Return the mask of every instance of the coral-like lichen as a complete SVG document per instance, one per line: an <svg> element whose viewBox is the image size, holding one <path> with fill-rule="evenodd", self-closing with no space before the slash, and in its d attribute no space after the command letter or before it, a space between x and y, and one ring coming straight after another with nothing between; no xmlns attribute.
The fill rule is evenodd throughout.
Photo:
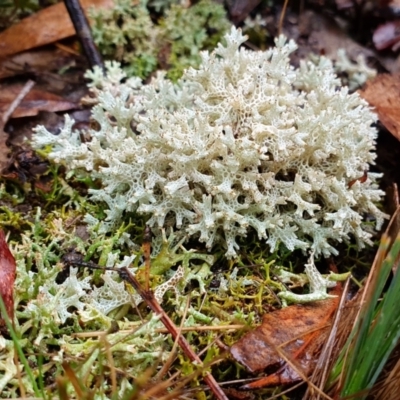
<svg viewBox="0 0 400 400"><path fill-rule="evenodd" d="M337 252L333 244L355 237L360 247L370 242L370 235L363 222L364 213L374 216L379 228L385 216L374 204L383 196L376 183L379 174L367 172L376 155L374 151L376 131L372 126L376 118L364 100L340 86L329 60L321 58L318 64L303 61L297 70L289 64L289 54L296 49L296 44L281 37L276 40L276 47L264 52L254 52L239 47L246 39L239 30L233 28L226 38L226 45L220 45L212 52L203 52L200 69L188 69L176 85L160 75L148 85L142 85L137 78L120 83L124 76L115 64L109 64L107 78L103 78L99 69L89 75L93 80L92 89L99 102L93 109L93 117L98 123L98 129L89 130L89 140L82 143L80 134L71 130L72 121L67 117L65 127L57 137L42 127L37 128L33 143L37 149L51 144L50 158L79 173L86 173L101 182L103 188L90 191L93 200L106 202L108 208L106 221L101 221L101 230L113 229L127 210L148 215L148 225L161 227L172 226L184 235L196 236L210 248L217 242L225 244L227 257L234 257L239 247L235 238L246 235L253 228L273 251L281 242L290 250L298 248L327 256Z"/></svg>

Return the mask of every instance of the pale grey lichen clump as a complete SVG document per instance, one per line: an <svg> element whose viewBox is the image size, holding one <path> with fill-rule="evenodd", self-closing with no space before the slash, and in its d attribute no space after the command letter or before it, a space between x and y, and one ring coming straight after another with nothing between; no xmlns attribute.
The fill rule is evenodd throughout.
<svg viewBox="0 0 400 400"><path fill-rule="evenodd" d="M102 231L113 229L127 211L149 215L148 225L160 227L173 226L176 231L189 236L197 236L210 250L217 241L226 244L226 257L236 257L238 248L237 238L246 236L251 228L256 231L260 239L264 239L273 252L281 242L290 250L298 248L327 256L336 253L335 243L355 238L360 247L370 242L371 235L362 221L366 214L373 216L379 228L385 216L375 205L384 193L375 184L379 174L366 172L376 156L374 152L376 131L372 126L376 117L363 99L340 86L329 60L321 58L318 65L303 61L297 69L290 65L289 56L296 48L296 44L281 37L276 40L276 47L264 52L251 51L239 46L247 39L233 27L224 45L220 44L213 52L203 52L199 69L189 69L177 84L173 84L160 74L145 86L136 78L126 79L117 64L108 64L108 78L103 77L100 70L89 73L97 105L93 107L93 118L99 125L84 134L71 129L73 122L68 116L60 135L54 136L43 127L37 128L33 141L35 149L51 145L50 158L76 174L85 172L101 182L101 189L90 191L93 200L106 202L108 208L106 220L100 221ZM90 215L87 219L91 224L100 223Z"/></svg>

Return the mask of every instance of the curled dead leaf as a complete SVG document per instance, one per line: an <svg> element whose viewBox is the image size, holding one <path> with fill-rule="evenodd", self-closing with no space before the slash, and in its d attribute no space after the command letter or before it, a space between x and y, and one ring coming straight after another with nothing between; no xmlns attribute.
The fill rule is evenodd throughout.
<svg viewBox="0 0 400 400"><path fill-rule="evenodd" d="M261 325L247 334L231 347L230 352L234 359L243 365L252 373L259 373L268 368L278 368L277 372L243 387L245 389L249 389L293 383L309 375L316 364L320 350L328 333L329 326L339 303L339 296L303 305L293 305L265 315ZM338 295L342 292L339 283L332 294Z"/></svg>

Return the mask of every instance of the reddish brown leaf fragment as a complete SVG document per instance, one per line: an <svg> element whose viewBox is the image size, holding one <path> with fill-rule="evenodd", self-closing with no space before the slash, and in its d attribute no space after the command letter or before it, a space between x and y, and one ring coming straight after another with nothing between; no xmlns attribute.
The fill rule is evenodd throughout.
<svg viewBox="0 0 400 400"><path fill-rule="evenodd" d="M295 305L267 314L263 318L262 325L247 334L231 347L230 351L234 359L243 365L252 373L259 373L267 368L274 367L280 368L277 372L265 378L248 385L244 388L256 388L268 386L292 383L300 379L299 374L289 365L285 361L282 354L299 368L305 376L309 375L316 363L319 350L327 333L329 325L339 302L339 297L302 305ZM336 295L341 291L340 286L334 290Z"/></svg>
<svg viewBox="0 0 400 400"><path fill-rule="evenodd" d="M14 284L16 273L16 265L15 260L6 242L4 232L0 229L0 295L4 303L9 319L13 322L14 314L14 309L13 292Z"/></svg>
<svg viewBox="0 0 400 400"><path fill-rule="evenodd" d="M369 104L375 108L380 120L389 132L399 140L400 140L400 74L381 74L371 81L367 82L366 86L360 94Z"/></svg>
<svg viewBox="0 0 400 400"><path fill-rule="evenodd" d="M356 179L352 180L348 183L348 188L351 188L358 180L361 183L367 182L366 181L368 177L367 171L364 171L364 172L363 176L360 177Z"/></svg>

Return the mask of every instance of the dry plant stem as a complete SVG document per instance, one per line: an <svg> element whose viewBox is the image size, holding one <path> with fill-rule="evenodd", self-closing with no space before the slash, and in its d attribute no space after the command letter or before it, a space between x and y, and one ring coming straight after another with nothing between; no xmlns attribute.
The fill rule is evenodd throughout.
<svg viewBox="0 0 400 400"><path fill-rule="evenodd" d="M367 282L365 286L363 291L362 296L358 304L358 309L354 319L353 325L350 330L350 332L353 332L358 321L360 313L362 309L362 305L365 303L365 299L368 291L368 287L370 286L373 273L378 265L382 265L382 260L383 262L384 256L380 261L380 263L376 262L379 255L379 251L376 256L372 266L371 271L367 279ZM343 368L340 374L337 386L337 388L342 388L345 377L343 373L344 369ZM346 365L349 351L350 350L350 346L348 346L345 356L344 355L343 365Z"/></svg>
<svg viewBox="0 0 400 400"><path fill-rule="evenodd" d="M25 398L26 396L25 387L22 380L22 376L21 372L20 363L16 346L14 346L14 363L16 367L17 372L17 376L20 390L22 398ZM14 324L14 321L11 322Z"/></svg>
<svg viewBox="0 0 400 400"><path fill-rule="evenodd" d="M57 377L56 378L56 382L58 393L59 399L62 400L70 400L70 398L68 394L67 387L68 379L64 377L60 376L59 376ZM28 400L26 399L24 398L24 400Z"/></svg>
<svg viewBox="0 0 400 400"><path fill-rule="evenodd" d="M289 0L285 0L280 16L278 27L278 32L277 36L279 36L281 34L282 30L284 17L286 13L287 8Z"/></svg>
<svg viewBox="0 0 400 400"><path fill-rule="evenodd" d="M365 285L363 289L362 296L358 304L358 309L352 326L350 332L354 331L356 326L359 322L361 313L363 313L370 303L370 298L374 295L374 291L376 287L382 265L388 254L388 249L386 252L378 251L375 257ZM393 230L392 228L400 214L400 205L393 214L388 226L381 239L381 243L385 238L390 242L389 249L395 240L398 232ZM343 386L345 377L343 368L339 376L338 383L336 387L340 390ZM343 365L347 364L348 356L351 346L348 346L343 361Z"/></svg>
<svg viewBox="0 0 400 400"><path fill-rule="evenodd" d="M144 233L142 249L143 249L145 264L145 291L149 291L150 269L150 265L151 243L151 231L150 227L146 225Z"/></svg>
<svg viewBox="0 0 400 400"><path fill-rule="evenodd" d="M393 399L397 397L399 387L400 379L400 358L385 379L383 383L379 385L381 388L375 394L373 388L371 392L374 399Z"/></svg>
<svg viewBox="0 0 400 400"><path fill-rule="evenodd" d="M193 381L193 378L198 377L200 371L196 371L180 379L180 380L174 384L173 391L169 392L166 396L161 397L157 397L157 400L174 400L179 397L175 394L181 390L183 394L184 386ZM161 382L158 386L163 385L164 389L172 388L173 382L181 373L180 370L174 374L166 381ZM199 392L200 387L195 388L185 389L185 393ZM151 390L146 392L146 395L151 392ZM178 398L183 398L182 396ZM156 393L152 393L153 395Z"/></svg>
<svg viewBox="0 0 400 400"><path fill-rule="evenodd" d="M302 385L303 385L303 382L300 382L296 384L285 390L280 392L277 394L267 398L270 400L280 398L285 395L293 391Z"/></svg>
<svg viewBox="0 0 400 400"><path fill-rule="evenodd" d="M199 352L198 355L199 357L208 351L209 348L215 344L216 344L221 341L222 334L221 334L216 338ZM225 357L221 357L218 361L218 359L211 362L210 361L210 365L213 365L221 361L221 360L225 359Z"/></svg>
<svg viewBox="0 0 400 400"><path fill-rule="evenodd" d="M76 375L71 367L67 362L63 362L62 365L69 382L71 383L74 388L76 395L78 399L82 399L84 394L77 378Z"/></svg>
<svg viewBox="0 0 400 400"><path fill-rule="evenodd" d="M233 331L242 329L246 326L243 324L237 324L233 325L209 326L192 326L182 327L180 332L203 331L216 331L229 330L233 330ZM100 336L107 333L107 331L91 331L89 332L80 332L71 335L74 337L82 337L80 338L89 337L93 337ZM157 333L170 333L166 328L158 328L154 330ZM132 332L132 330L119 330L119 333L128 333Z"/></svg>
<svg viewBox="0 0 400 400"><path fill-rule="evenodd" d="M393 200L395 209L387 231L391 239L394 240L400 231L400 213L399 196L398 187L396 183L393 183ZM395 274L397 270L399 262L399 260L395 260L394 265L393 263L392 273Z"/></svg>
<svg viewBox="0 0 400 400"><path fill-rule="evenodd" d="M332 352L337 334L339 324L346 300L349 287L350 279L347 279L341 297L337 312L336 313L329 336L325 344L315 368L314 372L310 378L310 380L314 382L318 379L319 383L319 389L322 391L325 385ZM309 386L303 398L305 400L312 398L316 400L319 400L321 397L319 393L315 396L311 397L312 395L312 391ZM316 376L320 374L320 377Z"/></svg>
<svg viewBox="0 0 400 400"><path fill-rule="evenodd" d="M343 312L340 320L335 342L333 347L332 352L329 368L330 371L334 364L345 345L348 339L352 329L352 325L360 307L360 301L364 288L362 288L350 301L346 303L345 307L345 311ZM336 391L338 387L338 383L336 383L331 385L331 387L327 388L327 393L333 397L337 396ZM324 383L327 384L328 382Z"/></svg>
<svg viewBox="0 0 400 400"><path fill-rule="evenodd" d="M102 342L103 340L104 347L106 351L106 355L110 371L110 372L112 391L113 396L117 394L117 380L115 366L110 344L107 339L106 334L104 334L101 338Z"/></svg>
<svg viewBox="0 0 400 400"><path fill-rule="evenodd" d="M186 380L179 382L172 391L171 388L173 384L174 379L180 374L176 373L166 381L162 381L158 382L151 388L143 393L145 399L155 399L159 400L168 398L169 399L173 399L180 398L180 395L184 386L187 382ZM161 395L170 390L171 390L166 397Z"/></svg>
<svg viewBox="0 0 400 400"><path fill-rule="evenodd" d="M20 92L10 105L3 115L2 118L2 129L3 129L8 120L19 105L35 84L35 82L31 80L28 80Z"/></svg>
<svg viewBox="0 0 400 400"><path fill-rule="evenodd" d="M67 46L60 43L55 43L54 46L65 52L69 54L71 54L78 57L80 56L80 53Z"/></svg>
<svg viewBox="0 0 400 400"><path fill-rule="evenodd" d="M396 212L400 204L399 199L399 194L398 187L396 183L392 183L392 184L387 190L388 210L391 215L393 215L393 221L390 226L389 232L389 236L393 238L396 236L397 232L400 232L400 214ZM397 271L394 264L393 270L393 274Z"/></svg>
<svg viewBox="0 0 400 400"><path fill-rule="evenodd" d="M184 353L188 356L190 360L200 366L202 365L202 361L192 349L184 337L179 335L179 331L173 322L168 316L156 300L152 291L146 291L137 280L127 267L124 267L119 270L120 277L133 286L133 287L139 294L156 315L159 315L162 322L171 334L174 340L178 337L178 342ZM228 400L228 398L213 377L209 372L205 372L204 378L203 378L210 388L217 400Z"/></svg>
<svg viewBox="0 0 400 400"><path fill-rule="evenodd" d="M172 348L170 357L169 358L165 363L161 369L157 374L157 377L160 379L168 372L169 368L173 362L175 358L176 350L179 344L178 345L178 340L181 336L183 325L186 319L187 314L190 304L190 296L188 296L188 297L185 308L179 328L178 332L178 336L175 340Z"/></svg>
<svg viewBox="0 0 400 400"><path fill-rule="evenodd" d="M69 14L71 20L73 24L77 35L82 46L84 52L89 62L91 69L95 66L99 66L104 70L104 64L100 54L94 43L88 21L84 13L81 5L78 0L64 0L65 5Z"/></svg>

